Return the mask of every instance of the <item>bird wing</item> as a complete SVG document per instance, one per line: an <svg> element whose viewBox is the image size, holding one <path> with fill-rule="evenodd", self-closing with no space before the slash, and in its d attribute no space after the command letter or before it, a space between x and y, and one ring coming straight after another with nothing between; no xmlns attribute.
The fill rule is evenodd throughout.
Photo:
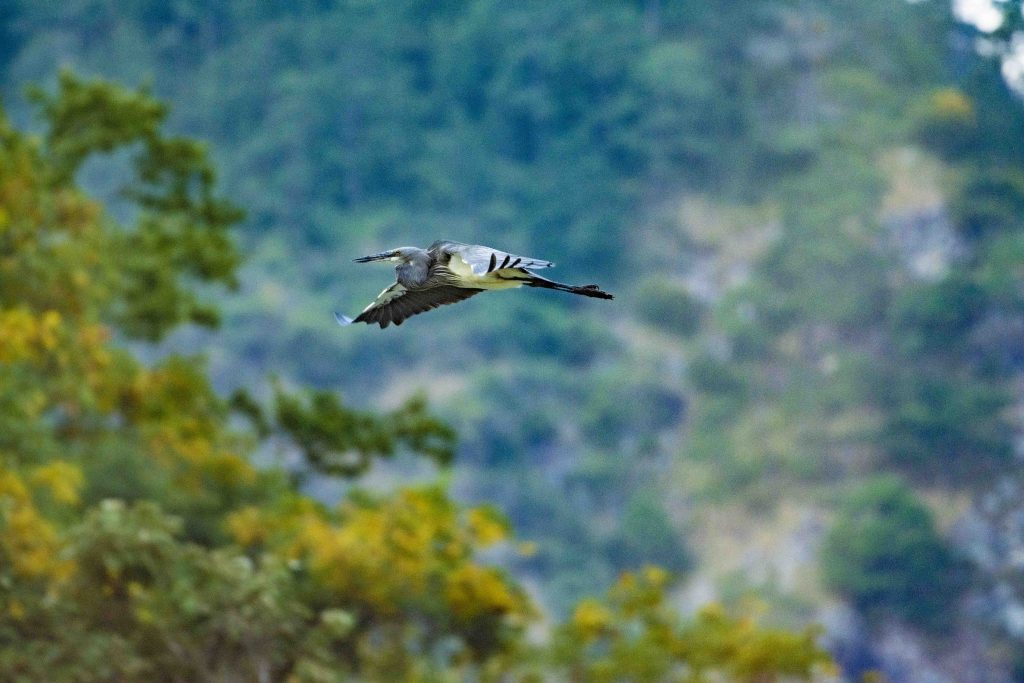
<svg viewBox="0 0 1024 683"><path fill-rule="evenodd" d="M504 268L536 269L552 267L553 263L549 261L530 257L520 256L512 254L480 245L468 245L449 243L446 251L461 258L472 270L473 274L480 276Z"/></svg>
<svg viewBox="0 0 1024 683"><path fill-rule="evenodd" d="M355 322L376 323L383 329L390 324L401 325L403 321L414 315L431 310L439 306L458 302L466 299L484 290L471 288L462 288L449 285L442 285L420 289L409 290L397 282L385 290L353 320L335 313L338 324L347 325Z"/></svg>

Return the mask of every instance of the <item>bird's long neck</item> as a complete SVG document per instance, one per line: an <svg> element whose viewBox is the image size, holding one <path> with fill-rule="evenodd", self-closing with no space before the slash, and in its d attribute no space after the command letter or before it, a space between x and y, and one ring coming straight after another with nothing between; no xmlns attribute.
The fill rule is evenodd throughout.
<svg viewBox="0 0 1024 683"><path fill-rule="evenodd" d="M396 267L397 281L408 289L412 289L422 286L428 279L430 275L430 264L431 258L425 253L413 255L405 262Z"/></svg>

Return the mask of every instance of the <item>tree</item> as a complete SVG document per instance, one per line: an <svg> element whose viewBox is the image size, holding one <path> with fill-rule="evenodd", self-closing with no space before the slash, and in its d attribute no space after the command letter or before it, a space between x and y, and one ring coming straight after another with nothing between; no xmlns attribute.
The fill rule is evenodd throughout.
<svg viewBox="0 0 1024 683"><path fill-rule="evenodd" d="M237 257L225 230L240 214L213 192L214 174L199 143L165 136L159 128L165 108L146 94L63 74L56 95L39 95L47 130L38 143L0 119L0 420L0 438L0 667L18 680L226 680L232 677L322 679L321 672L400 665L395 658L376 659L380 642L404 656L404 671L479 665L513 648L521 624L531 615L530 603L502 571L476 562L475 550L502 540L506 532L501 518L483 508L459 509L441 490L404 491L372 503L355 495L336 512L299 494L282 472L254 468L248 458L262 431L243 432L231 426L231 405L214 393L199 359L172 356L146 367L115 341L119 335L156 339L181 321L213 322L194 284L231 281ZM278 389L274 426L307 454L314 468L351 476L400 446L444 461L451 453L453 434L416 400L383 419L354 412L321 392L305 400ZM87 159L126 147L135 155L124 193L135 206L135 224L125 228L75 186L75 173ZM260 528L281 530L273 541L257 544L250 524L258 513ZM351 562L352 574L337 574L337 553ZM355 454L358 467L339 467L341 453ZM432 660L421 654L444 643L445 655ZM344 549L366 548L365 563ZM420 586L418 600L405 591L412 582Z"/></svg>
<svg viewBox="0 0 1024 683"><path fill-rule="evenodd" d="M889 616L898 617L918 626L940 633L952 627L953 617L951 607L962 593L967 579L965 568L939 536L930 513L916 498L908 486L895 477L879 477L853 491L829 532L822 550L822 568L825 584L850 600L858 609L876 620Z"/></svg>
<svg viewBox="0 0 1024 683"><path fill-rule="evenodd" d="M40 151L51 188L67 188L87 158L119 149L132 150L132 179L121 191L137 209L134 229L103 232L119 257L113 297L104 313L127 334L152 341L160 338L168 329L182 322L216 324L216 311L199 303L191 285L200 282L235 284L234 273L239 259L226 230L243 216L237 207L213 194L216 177L204 147L195 141L161 134L159 130L166 116L166 107L144 92L128 93L100 81L84 82L66 72L61 74L57 93L51 96L38 89L32 91L48 125Z"/></svg>
<svg viewBox="0 0 1024 683"><path fill-rule="evenodd" d="M665 591L669 576L663 570L649 567L638 572L624 574L609 592L605 600L588 599L578 605L570 621L558 630L552 650L556 670L570 680L607 682L680 680L698 682L720 680L756 683L786 680L811 680L829 670L829 657L815 643L818 631L811 629L794 633L763 627L748 618L737 617L714 605L705 608L689 621L681 619L667 603Z"/></svg>

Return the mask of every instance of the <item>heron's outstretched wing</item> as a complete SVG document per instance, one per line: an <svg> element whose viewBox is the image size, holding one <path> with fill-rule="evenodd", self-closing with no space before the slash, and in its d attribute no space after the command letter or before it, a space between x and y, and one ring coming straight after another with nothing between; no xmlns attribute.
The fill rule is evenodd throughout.
<svg viewBox="0 0 1024 683"><path fill-rule="evenodd" d="M414 315L431 310L439 306L458 302L466 299L484 290L443 285L421 289L409 290L397 282L379 294L378 298L353 319L335 313L338 324L347 325L355 322L376 323L383 329L390 324L401 325L403 321Z"/></svg>
<svg viewBox="0 0 1024 683"><path fill-rule="evenodd" d="M474 275L480 276L505 268L537 269L552 267L553 263L549 261L530 257L520 256L512 254L480 245L467 245L449 242L445 246L446 250L454 257L459 257L471 268Z"/></svg>

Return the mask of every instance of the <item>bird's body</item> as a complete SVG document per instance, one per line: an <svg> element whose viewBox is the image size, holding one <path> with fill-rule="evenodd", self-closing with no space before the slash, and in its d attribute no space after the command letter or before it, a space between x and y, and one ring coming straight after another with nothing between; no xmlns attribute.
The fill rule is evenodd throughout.
<svg viewBox="0 0 1024 683"><path fill-rule="evenodd" d="M353 319L336 314L339 324L346 325L354 322L377 323L382 329L392 323L399 325L407 318L443 305L461 301L483 291L529 286L547 288L609 300L613 296L593 285L578 287L555 282L536 275L531 270L554 266L550 261L515 255L483 246L438 240L425 250L414 247L403 247L357 259L356 262L397 261L395 283L381 292L371 304Z"/></svg>

